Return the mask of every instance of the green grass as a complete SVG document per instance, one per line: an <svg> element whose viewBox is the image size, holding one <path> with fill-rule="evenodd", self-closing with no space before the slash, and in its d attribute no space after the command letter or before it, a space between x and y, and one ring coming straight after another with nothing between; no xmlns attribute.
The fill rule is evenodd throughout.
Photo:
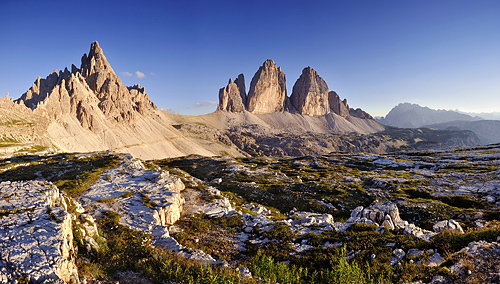
<svg viewBox="0 0 500 284"><path fill-rule="evenodd" d="M457 233L443 232L433 237L429 245L433 245L439 248L440 251L447 253L451 253L456 252L463 248L467 246L470 242L478 240L483 240L488 242L492 242L497 241L497 239L500 235L500 227L496 226L497 227L487 228L482 230L472 231L467 233L461 234Z"/></svg>
<svg viewBox="0 0 500 284"><path fill-rule="evenodd" d="M99 202L104 203L109 203L119 198L128 198L134 195L136 193L134 192L125 192L118 196L110 198L104 199L99 200Z"/></svg>
<svg viewBox="0 0 500 284"><path fill-rule="evenodd" d="M140 193L140 195L142 199L142 203L147 207L151 209L153 209L158 205L155 202L151 201L149 197L145 194L144 193Z"/></svg>
<svg viewBox="0 0 500 284"><path fill-rule="evenodd" d="M215 218L210 218L205 214L199 214L183 218L176 224L181 227L185 230L173 235L176 240L183 245L201 250L211 255L216 259L229 261L237 257L237 252L231 249L231 244L226 238L232 235L233 233L242 231L243 221L241 216L235 216Z"/></svg>
<svg viewBox="0 0 500 284"><path fill-rule="evenodd" d="M6 170L0 174L0 181L17 181L34 180L41 177L53 182L58 188L71 196L77 196L86 190L99 179L100 175L108 169L116 167L119 162L118 156L110 154L98 154L82 158L78 158L73 154L57 154L55 155L39 156L35 155L15 157L0 161L0 168L19 164L23 164L21 166Z"/></svg>

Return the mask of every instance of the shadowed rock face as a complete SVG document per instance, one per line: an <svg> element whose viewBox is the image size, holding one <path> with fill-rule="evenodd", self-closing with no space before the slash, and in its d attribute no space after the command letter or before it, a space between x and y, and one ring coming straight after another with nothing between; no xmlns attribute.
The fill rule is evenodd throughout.
<svg viewBox="0 0 500 284"><path fill-rule="evenodd" d="M244 75L243 74L239 74L237 78L236 78L234 82L237 86L239 90L240 95L242 100L243 105L246 107L247 103L247 96L246 92Z"/></svg>
<svg viewBox="0 0 500 284"><path fill-rule="evenodd" d="M250 112L258 114L278 112L284 110L286 95L286 81L285 76L280 67L277 67L274 61L268 58L263 64L256 73L252 79L248 95L247 110Z"/></svg>
<svg viewBox="0 0 500 284"><path fill-rule="evenodd" d="M331 91L328 93L328 97L331 111L340 116L346 118L349 116L349 106L347 103L347 99L342 100L341 101L339 96L335 91Z"/></svg>
<svg viewBox="0 0 500 284"><path fill-rule="evenodd" d="M301 75L294 85L290 100L293 107L302 115L317 116L328 114L330 111L330 106L328 98L328 86L324 80L320 77L314 69L310 67L303 68L303 70Z"/></svg>
<svg viewBox="0 0 500 284"><path fill-rule="evenodd" d="M72 65L71 72L67 69L58 73L55 71L45 79L38 78L30 89L15 102L22 103L33 110L38 109L51 118L57 119L64 114L70 114L76 116L82 126L94 131L98 130L105 120L121 123L129 123L135 121L138 115L147 113L157 108L150 100L144 89L139 85L128 87L124 86L109 64L97 42L92 42L88 57L85 53L81 60L81 68Z"/></svg>

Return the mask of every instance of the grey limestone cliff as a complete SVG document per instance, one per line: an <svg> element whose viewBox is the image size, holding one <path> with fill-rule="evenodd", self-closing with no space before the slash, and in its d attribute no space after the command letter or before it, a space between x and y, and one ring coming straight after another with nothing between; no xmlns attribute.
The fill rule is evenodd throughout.
<svg viewBox="0 0 500 284"><path fill-rule="evenodd" d="M329 91L328 86L324 80L320 77L314 69L310 67L303 68L303 70L301 75L294 85L292 93L290 97L291 105L296 109L299 114L313 116L325 115L330 113L330 107L328 91Z"/></svg>

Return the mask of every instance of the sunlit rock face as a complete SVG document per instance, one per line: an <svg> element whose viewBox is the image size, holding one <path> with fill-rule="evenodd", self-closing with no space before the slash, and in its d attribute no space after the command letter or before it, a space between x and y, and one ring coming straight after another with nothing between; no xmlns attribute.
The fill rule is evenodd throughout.
<svg viewBox="0 0 500 284"><path fill-rule="evenodd" d="M82 56L80 70L72 64L71 71L67 69L58 73L55 71L44 79L38 78L33 84L16 102L21 103L32 109L45 114L52 119L57 119L66 113L75 116L83 127L98 132L107 119L112 122L128 124L136 120L139 116L156 110L156 106L150 100L143 87L137 85L126 87L112 69L97 41L91 43L90 53Z"/></svg>
<svg viewBox="0 0 500 284"><path fill-rule="evenodd" d="M277 67L274 61L268 58L263 64L256 73L252 79L248 96L247 107L248 111L257 114L278 112L283 111L285 107L286 91L286 81L285 76L280 67Z"/></svg>
<svg viewBox="0 0 500 284"><path fill-rule="evenodd" d="M0 207L5 215L0 218L0 256L0 283L4 283L13 276L29 277L31 283L61 283L78 283L78 272L74 259L75 249L73 245L73 223L71 215L66 211L67 205L58 188L48 181L25 181L13 182L8 181L0 183Z"/></svg>

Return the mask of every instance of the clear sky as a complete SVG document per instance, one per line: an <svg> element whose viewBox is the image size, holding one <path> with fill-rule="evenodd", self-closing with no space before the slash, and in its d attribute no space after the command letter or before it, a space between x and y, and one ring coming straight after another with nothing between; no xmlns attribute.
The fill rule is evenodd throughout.
<svg viewBox="0 0 500 284"><path fill-rule="evenodd" d="M214 111L218 100L218 90L226 85L229 78L235 78L240 73L244 74L248 91L251 79L262 63L271 57L286 74L288 95L304 67L311 66L324 78L330 89L334 90L354 108L360 107L375 116L383 115L400 102L410 102L437 109L455 109L478 112L500 111L500 0L401 0L259 1L146 1L34 1L0 0L0 96L9 91L11 97L18 98L28 89L38 76L45 78L54 69L63 69L74 64L79 67L81 55L88 52L92 41L98 41L112 67L126 85L141 84L157 106L183 114L202 114Z"/></svg>

